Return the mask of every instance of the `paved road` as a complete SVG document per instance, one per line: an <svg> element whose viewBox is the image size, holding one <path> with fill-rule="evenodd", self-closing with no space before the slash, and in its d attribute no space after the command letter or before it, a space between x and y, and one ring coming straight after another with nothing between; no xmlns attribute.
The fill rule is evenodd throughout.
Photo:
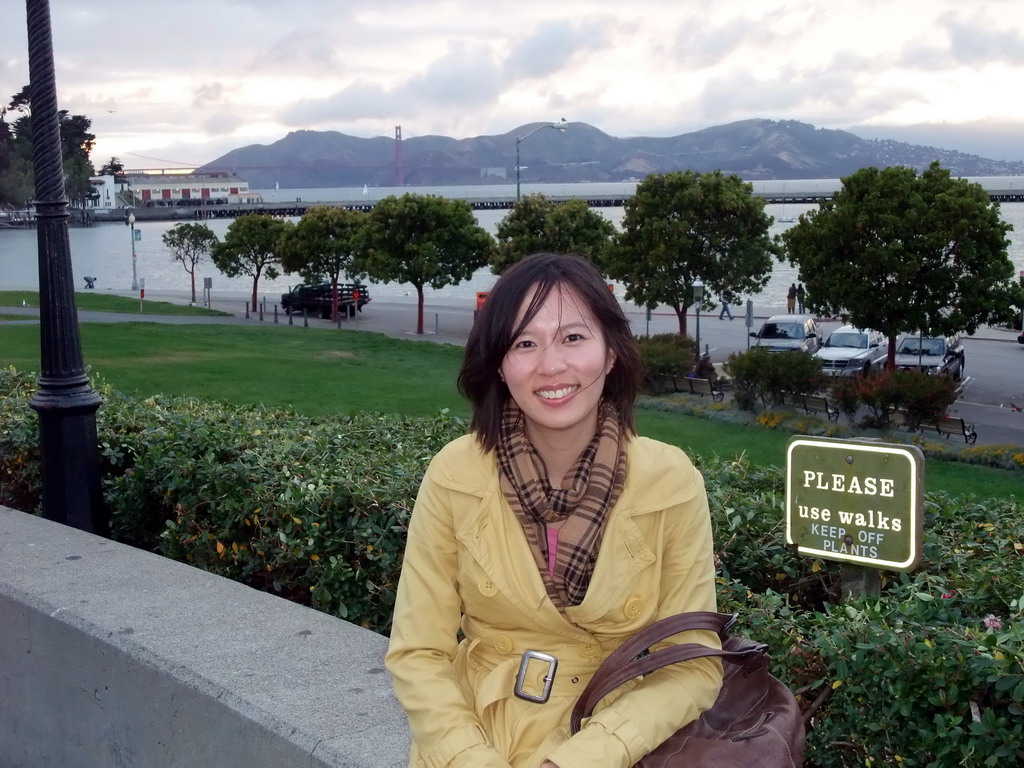
<svg viewBox="0 0 1024 768"><path fill-rule="evenodd" d="M967 375L962 396L951 409L951 413L975 424L979 434L978 443L1024 445L1024 411L1015 411L1014 406L1024 408L1024 346L1016 343L1016 332L997 328L982 328L974 336L965 338ZM342 319L340 327L378 332L394 337L463 345L473 324L474 308L443 301L427 301L424 310L424 334L416 335L416 297L398 297L385 300L376 299L353 319ZM240 324L287 327L290 319L280 311L275 319L270 296L262 320L256 312L246 318L246 294L224 294L215 299L212 308L234 313L223 317L203 317L123 314L84 311L79 313L82 322L157 322L173 324ZM719 320L716 312L700 316L700 340L715 362L723 362L733 351L744 351L748 346L749 330L742 315L737 314L734 320ZM655 312L649 318L643 309L623 305L636 334L678 332L678 320L673 311ZM147 291L147 299L188 304L189 293L182 291ZM26 315L26 322L34 322L39 310L32 308L0 308L0 314ZM754 308L754 331L767 316L780 312L781 307ZM308 318L309 327L330 330L335 324L318 318ZM696 334L697 317L692 315L688 317L688 332ZM823 327L826 333L839 326L839 322L825 321ZM303 317L291 316L292 325L304 325Z"/></svg>

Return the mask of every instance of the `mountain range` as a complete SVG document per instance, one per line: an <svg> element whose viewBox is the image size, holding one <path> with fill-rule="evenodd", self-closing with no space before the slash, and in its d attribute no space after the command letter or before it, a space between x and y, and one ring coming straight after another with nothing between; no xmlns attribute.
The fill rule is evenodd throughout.
<svg viewBox="0 0 1024 768"><path fill-rule="evenodd" d="M543 130L545 123L530 123L505 134L459 139L442 136L421 136L404 139L400 146L390 137L360 138L333 131L298 130L269 145L252 145L232 150L199 170L230 170L247 181L252 189L372 186L447 186L512 183L516 175L516 148L519 144L521 181L534 183L613 182L641 179L647 174L689 169L702 172L717 170L738 175L747 180L840 178L866 166L907 166L921 170L936 160L957 177L1024 175L1024 162L989 159L975 154L881 138L862 138L848 131L818 128L804 122L749 119L670 137L615 138L584 122L569 123L565 131Z"/></svg>

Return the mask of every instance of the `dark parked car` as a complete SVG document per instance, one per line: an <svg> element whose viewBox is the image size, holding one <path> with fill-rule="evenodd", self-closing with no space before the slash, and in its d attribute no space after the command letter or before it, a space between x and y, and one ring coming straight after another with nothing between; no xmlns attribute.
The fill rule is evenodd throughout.
<svg viewBox="0 0 1024 768"><path fill-rule="evenodd" d="M947 336L932 337L915 335L902 338L897 346L895 363L898 370L919 370L931 374L947 374L958 380L963 377L965 365L965 352L959 333Z"/></svg>

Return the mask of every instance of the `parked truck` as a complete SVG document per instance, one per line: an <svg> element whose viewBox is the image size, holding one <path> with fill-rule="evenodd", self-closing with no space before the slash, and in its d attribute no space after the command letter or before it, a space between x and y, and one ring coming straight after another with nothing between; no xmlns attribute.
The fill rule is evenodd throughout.
<svg viewBox="0 0 1024 768"><path fill-rule="evenodd" d="M326 319L331 319L333 304L333 292L331 283L321 283L313 285L301 285L295 286L281 296L281 308L287 314L308 312L306 313ZM371 299L367 285L358 283L338 283L338 302L339 314L354 318L356 310L361 311Z"/></svg>

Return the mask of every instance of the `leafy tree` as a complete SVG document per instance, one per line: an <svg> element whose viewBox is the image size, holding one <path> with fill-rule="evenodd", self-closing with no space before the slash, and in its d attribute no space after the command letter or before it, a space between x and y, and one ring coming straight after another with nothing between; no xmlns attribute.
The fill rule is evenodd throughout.
<svg viewBox="0 0 1024 768"><path fill-rule="evenodd" d="M1007 254L1009 225L1000 220L999 209L980 185L953 177L935 162L919 176L912 168L864 168L842 180L843 186L834 200L824 202L818 210L804 215L798 224L782 234L789 261L798 267L814 311L840 317L858 327L878 329L889 338L887 368L894 368L896 339L902 333L942 334L973 330L1005 313L1017 290L1011 284L1013 268Z"/></svg>
<svg viewBox="0 0 1024 768"><path fill-rule="evenodd" d="M399 198L390 195L377 203L368 217L365 233L366 270L372 279L384 282L410 283L416 288L418 300L417 333L423 333L423 288L428 285L436 289L469 279L475 271L486 265L495 248L493 238L477 224L470 205L464 201L432 196L406 194Z"/></svg>
<svg viewBox="0 0 1024 768"><path fill-rule="evenodd" d="M104 176L113 176L118 184L125 181L124 170L124 165L117 156L113 156L98 170L97 175Z"/></svg>
<svg viewBox="0 0 1024 768"><path fill-rule="evenodd" d="M573 200L558 204L540 194L525 196L515 203L508 215L497 225L497 252L490 262L493 273L500 274L513 264L528 255L537 252L572 253L586 256L594 263L600 265L615 233L614 225L599 213L590 208L584 200Z"/></svg>
<svg viewBox="0 0 1024 768"><path fill-rule="evenodd" d="M13 96L7 108L23 114L30 112L31 94L31 85L25 84L18 93Z"/></svg>
<svg viewBox="0 0 1024 768"><path fill-rule="evenodd" d="M709 310L718 296L734 302L741 295L760 291L768 281L776 248L767 232L772 220L764 211L764 201L752 196L752 186L734 175L724 176L721 172L699 173L687 171L648 175L638 186L635 195L626 203L623 227L605 261L605 272L625 285L627 299L649 308L662 304L671 306L678 316L680 335L687 333L686 311L693 301L693 283L699 276L706 287L701 306Z"/></svg>
<svg viewBox="0 0 1024 768"><path fill-rule="evenodd" d="M164 244L171 252L175 260L181 262L184 268L191 278L191 300L194 305L196 301L195 270L204 255L210 255L219 241L217 237L209 227L203 224L187 223L180 223L163 233L162 239Z"/></svg>
<svg viewBox="0 0 1024 768"><path fill-rule="evenodd" d="M279 264L278 250L282 236L286 229L285 222L268 215L260 214L250 214L239 217L230 225L223 241L214 246L212 253L213 262L221 272L230 277L244 274L252 277L252 309L257 311L258 305L257 293L259 280L262 275L274 280L280 274L277 268Z"/></svg>
<svg viewBox="0 0 1024 768"><path fill-rule="evenodd" d="M0 203L23 205L34 193L33 136L32 132L30 87L26 84L0 113ZM91 121L83 115L72 115L66 110L59 110L58 116L67 197L73 203L81 207L93 191L88 179L95 174L89 157L95 142L95 135L90 132ZM9 124L5 118L10 111L19 115Z"/></svg>
<svg viewBox="0 0 1024 768"><path fill-rule="evenodd" d="M12 151L8 155L0 148L0 204L6 204L15 206L19 208L26 206L34 198L34 173L32 160Z"/></svg>
<svg viewBox="0 0 1024 768"><path fill-rule="evenodd" d="M27 100L27 85L7 105L0 109L0 204L23 206L34 196L34 179L31 141L22 133L29 128L29 121L21 119L27 111L27 102L20 98L24 95ZM7 118L12 111L21 115L8 123Z"/></svg>
<svg viewBox="0 0 1024 768"><path fill-rule="evenodd" d="M307 284L314 284L325 280L331 282L333 298L333 319L337 321L338 305L338 284L341 275L358 276L362 269L360 257L361 241L367 215L361 211L344 209L339 207L317 206L309 209L295 226L289 224L282 239L281 248L281 266L285 273L299 273Z"/></svg>
<svg viewBox="0 0 1024 768"><path fill-rule="evenodd" d="M65 110L60 110L59 117L66 193L70 201L79 207L84 207L85 201L94 193L89 179L96 174L89 157L95 142L95 135L90 132L91 120L82 115L71 115Z"/></svg>

